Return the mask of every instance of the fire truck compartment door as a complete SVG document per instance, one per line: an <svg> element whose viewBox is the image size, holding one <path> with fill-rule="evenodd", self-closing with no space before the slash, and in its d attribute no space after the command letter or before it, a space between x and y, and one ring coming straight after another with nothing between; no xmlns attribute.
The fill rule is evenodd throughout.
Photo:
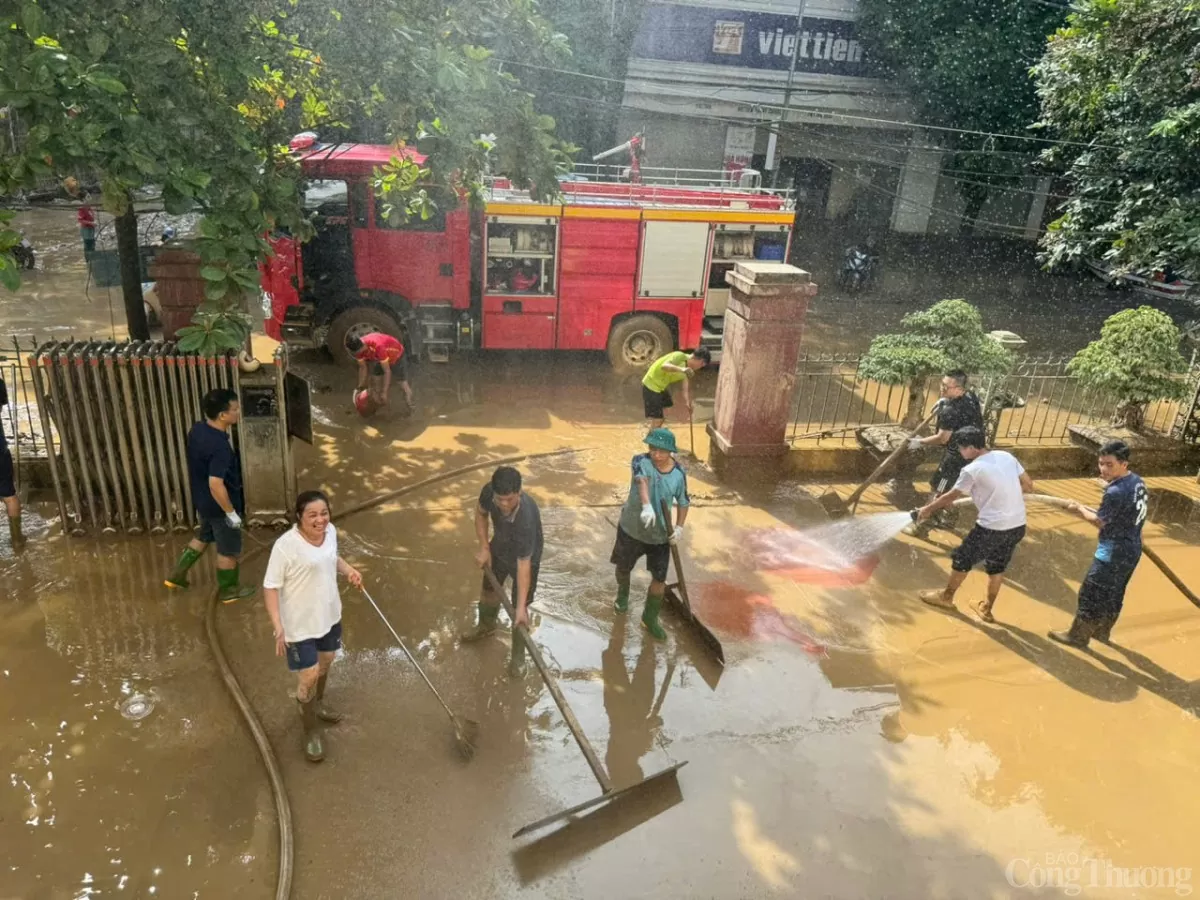
<svg viewBox="0 0 1200 900"><path fill-rule="evenodd" d="M693 298L703 296L708 272L707 258L710 228L707 222L656 221L644 221L642 261L638 290L638 298Z"/></svg>
<svg viewBox="0 0 1200 900"><path fill-rule="evenodd" d="M557 298L523 294L519 295L486 295L483 299L483 318L482 349L554 349L555 343Z"/></svg>

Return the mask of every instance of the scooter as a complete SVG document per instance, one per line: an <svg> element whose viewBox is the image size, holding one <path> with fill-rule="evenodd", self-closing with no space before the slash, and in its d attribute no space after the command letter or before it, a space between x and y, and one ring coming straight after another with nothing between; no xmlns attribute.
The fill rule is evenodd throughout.
<svg viewBox="0 0 1200 900"><path fill-rule="evenodd" d="M874 278L877 264L877 257L866 247L862 245L855 245L846 250L842 266L837 277L838 285L852 292L857 292L865 289Z"/></svg>

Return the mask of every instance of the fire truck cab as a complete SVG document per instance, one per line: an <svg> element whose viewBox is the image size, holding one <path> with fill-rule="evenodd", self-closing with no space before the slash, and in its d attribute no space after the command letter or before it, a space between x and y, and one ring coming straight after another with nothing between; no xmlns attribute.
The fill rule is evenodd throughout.
<svg viewBox="0 0 1200 900"><path fill-rule="evenodd" d="M705 346L718 358L728 289L724 275L738 260L787 258L794 216L788 196L754 187L743 174L738 184L722 184L721 173L712 173L714 184L655 184L654 170L643 169L649 183L629 183L600 170L564 177L556 202L538 204L500 178L489 184L483 211L472 212L452 197L430 218L391 228L372 189L373 172L398 153L394 147L359 144L317 145L304 150L305 203L314 213L317 235L303 246L286 234L273 237L274 255L263 267L263 287L271 305L267 333L294 346L327 347L338 360L349 361L346 338L380 330L401 338L411 354L443 362L456 349L604 350L618 370L640 370L671 348ZM423 156L404 150L419 164Z"/></svg>

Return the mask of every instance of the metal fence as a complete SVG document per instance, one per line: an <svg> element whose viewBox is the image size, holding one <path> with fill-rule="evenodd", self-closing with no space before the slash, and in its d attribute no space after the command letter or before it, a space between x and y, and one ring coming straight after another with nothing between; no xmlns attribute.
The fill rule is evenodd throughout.
<svg viewBox="0 0 1200 900"><path fill-rule="evenodd" d="M983 404L990 438L997 446L1069 444L1071 425L1101 425L1110 422L1116 405L1112 398L1084 388L1066 369L1070 357L1022 358L1007 375L978 379L973 387ZM797 370L792 429L789 439L797 443L856 445L856 431L864 426L900 423L910 403L909 386L887 385L860 376L858 355L807 355L800 359ZM1179 401L1164 401L1151 404L1146 413L1145 431L1165 435L1177 434L1184 419ZM938 394L938 378L933 377L917 388L917 407L927 411ZM1186 379L1193 388L1200 379L1200 368L1194 359Z"/></svg>
<svg viewBox="0 0 1200 900"><path fill-rule="evenodd" d="M23 466L36 459L46 459L49 453L47 440L39 414L32 380L28 366L28 358L36 348L36 340L32 337L10 336L0 347L0 375L7 389L8 404L0 409L0 424L14 461L18 485L22 484Z"/></svg>

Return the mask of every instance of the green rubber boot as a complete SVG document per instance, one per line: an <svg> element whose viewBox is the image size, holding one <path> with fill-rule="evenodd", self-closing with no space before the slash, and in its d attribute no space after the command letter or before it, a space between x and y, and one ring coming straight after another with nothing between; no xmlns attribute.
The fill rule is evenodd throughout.
<svg viewBox="0 0 1200 900"><path fill-rule="evenodd" d="M625 582L618 581L618 589L616 598L614 604L615 611L619 613L627 613L629 605L630 584L628 580L623 581Z"/></svg>
<svg viewBox="0 0 1200 900"><path fill-rule="evenodd" d="M198 551L189 546L183 551L174 569L164 581L165 587L176 589L187 589L190 585L187 579L187 574L190 569L203 555L203 551Z"/></svg>
<svg viewBox="0 0 1200 900"><path fill-rule="evenodd" d="M659 615L664 596L653 594L648 592L641 621L643 626L653 638L659 641L665 641L667 636L659 621Z"/></svg>
<svg viewBox="0 0 1200 900"><path fill-rule="evenodd" d="M324 698L328 675L320 675L317 683L316 694L316 698L317 716L321 721L332 724L336 724L343 720L343 714L325 705Z"/></svg>
<svg viewBox="0 0 1200 900"><path fill-rule="evenodd" d="M236 567L232 569L217 569L217 577L219 586L218 599L225 603L231 603L254 595L256 591L255 586L243 586L239 584L239 569Z"/></svg>
<svg viewBox="0 0 1200 900"><path fill-rule="evenodd" d="M491 635L496 629L500 610L499 605L490 606L481 602L478 605L478 624L470 630L460 635L460 640L465 643L476 641Z"/></svg>
<svg viewBox="0 0 1200 900"><path fill-rule="evenodd" d="M320 728L317 721L317 701L315 697L306 702L297 701L303 724L304 740L303 747L306 758L311 762L321 762L324 757L323 747Z"/></svg>
<svg viewBox="0 0 1200 900"><path fill-rule="evenodd" d="M24 545L25 539L22 528L22 523L19 515L15 518L9 518L9 523L11 540L11 544L14 549L18 548Z"/></svg>

